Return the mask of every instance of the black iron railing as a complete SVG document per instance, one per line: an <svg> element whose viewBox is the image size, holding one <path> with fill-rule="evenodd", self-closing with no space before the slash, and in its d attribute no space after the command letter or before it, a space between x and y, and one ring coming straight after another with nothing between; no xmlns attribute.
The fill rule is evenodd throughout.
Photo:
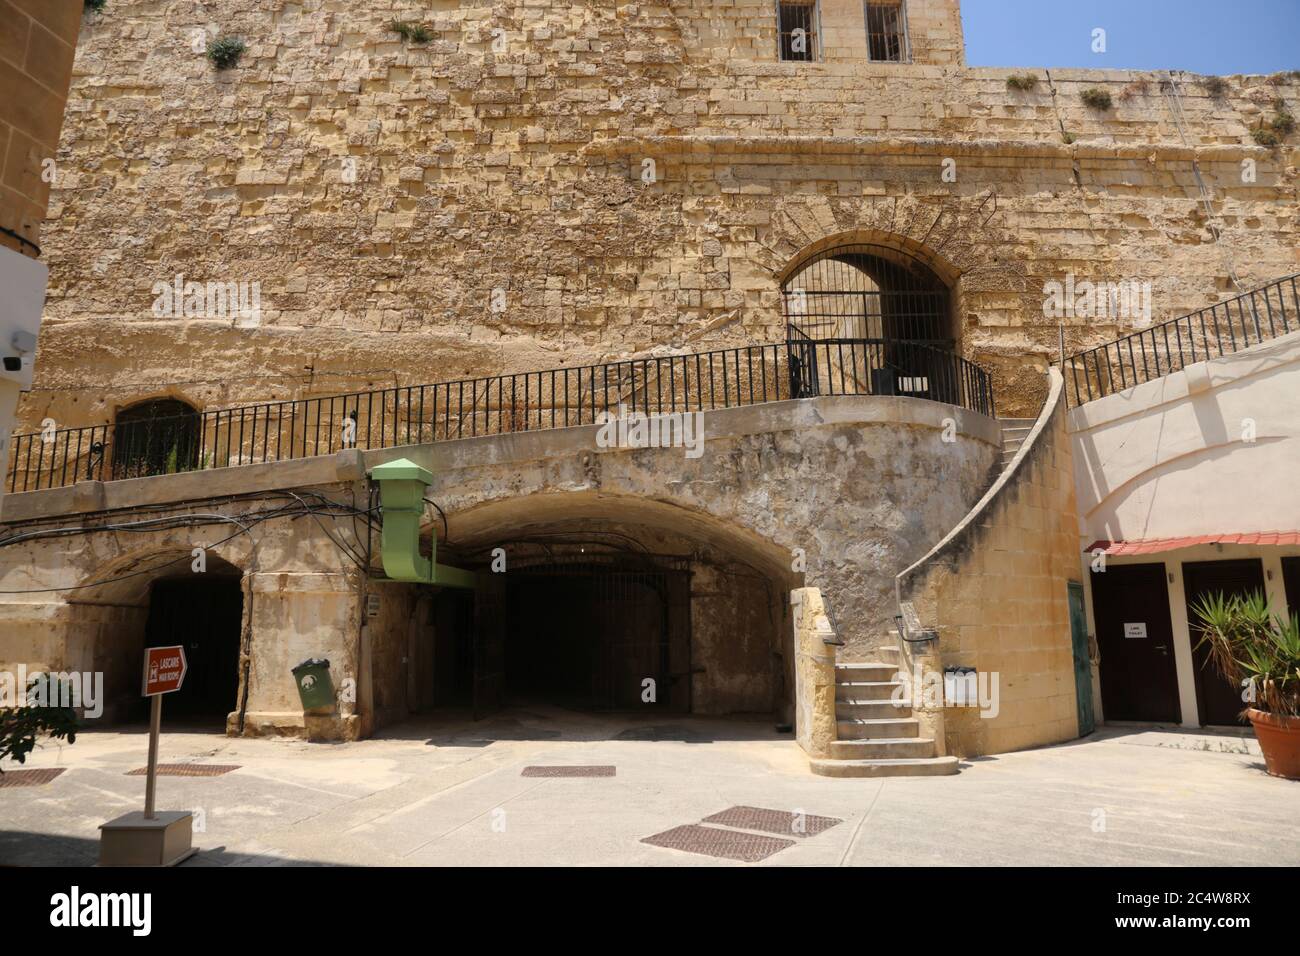
<svg viewBox="0 0 1300 956"><path fill-rule="evenodd" d="M602 413L667 413L708 410L822 395L905 395L958 405L992 416L993 402L988 373L954 353L922 344L880 340L794 338L790 341L652 358L276 402L128 422L14 435L7 486L12 493L58 487L89 479L109 480L328 455L345 448L373 449L506 433L595 424Z"/></svg>
<svg viewBox="0 0 1300 956"><path fill-rule="evenodd" d="M1190 364L1231 353L1300 329L1300 291L1297 286L1298 273L1197 311L1159 324L1065 358L1063 373L1072 388L1076 406L1177 371Z"/></svg>
<svg viewBox="0 0 1300 956"><path fill-rule="evenodd" d="M950 351L925 343L885 339L812 339L791 325L788 329L788 349L793 393L795 397L866 394L918 397L968 408L990 416L995 413L990 377L985 370Z"/></svg>

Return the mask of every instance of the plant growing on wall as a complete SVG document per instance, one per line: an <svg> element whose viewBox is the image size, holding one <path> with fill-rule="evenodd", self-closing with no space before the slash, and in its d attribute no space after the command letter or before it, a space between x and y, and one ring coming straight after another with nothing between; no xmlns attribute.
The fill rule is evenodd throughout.
<svg viewBox="0 0 1300 956"><path fill-rule="evenodd" d="M405 21L394 20L389 23L388 28L391 32L396 32L407 42L418 44L429 43L432 39L432 34L421 24L413 24Z"/></svg>
<svg viewBox="0 0 1300 956"><path fill-rule="evenodd" d="M1274 101L1275 114L1270 123L1271 128L1281 137L1289 136L1295 129L1296 123L1294 116L1286 109L1285 102L1279 98Z"/></svg>
<svg viewBox="0 0 1300 956"><path fill-rule="evenodd" d="M1010 89L1018 91L1026 91L1033 90L1038 85L1038 77L1032 74L1024 73L1026 74L1014 74L1008 77L1006 81L1006 86Z"/></svg>
<svg viewBox="0 0 1300 956"><path fill-rule="evenodd" d="M1270 148L1275 147L1280 144L1280 137L1271 129L1265 126L1261 122L1261 126L1252 131L1252 138L1257 145Z"/></svg>
<svg viewBox="0 0 1300 956"><path fill-rule="evenodd" d="M1088 107L1101 111L1109 111L1112 107L1112 98L1108 92L1096 87L1082 91L1081 98Z"/></svg>
<svg viewBox="0 0 1300 956"><path fill-rule="evenodd" d="M222 70L235 66L246 49L244 42L240 38L232 36L222 36L213 40L208 44L206 54L209 59L217 69Z"/></svg>
<svg viewBox="0 0 1300 956"><path fill-rule="evenodd" d="M1127 101L1138 95L1145 96L1148 94L1148 84L1146 80L1142 78L1138 78L1127 84L1120 92L1119 97L1120 101Z"/></svg>
<svg viewBox="0 0 1300 956"><path fill-rule="evenodd" d="M1274 114L1272 118L1268 119L1261 118L1260 125L1252 131L1252 137L1258 145L1271 148L1280 145L1283 139L1293 133L1296 127L1295 117L1287 109L1284 101L1279 98L1273 101Z"/></svg>
<svg viewBox="0 0 1300 956"><path fill-rule="evenodd" d="M1244 712L1254 727L1270 774L1300 779L1300 617L1273 615L1266 596L1257 592L1245 597L1218 593L1204 596L1192 608L1200 635L1197 647L1207 647L1211 663L1232 685L1243 689Z"/></svg>
<svg viewBox="0 0 1300 956"><path fill-rule="evenodd" d="M1210 98L1216 100L1221 100L1225 98L1229 88L1228 84L1222 77L1214 76L1210 76L1200 80L1201 87Z"/></svg>
<svg viewBox="0 0 1300 956"><path fill-rule="evenodd" d="M84 8L96 12L100 12L105 8L107 0L84 0Z"/></svg>

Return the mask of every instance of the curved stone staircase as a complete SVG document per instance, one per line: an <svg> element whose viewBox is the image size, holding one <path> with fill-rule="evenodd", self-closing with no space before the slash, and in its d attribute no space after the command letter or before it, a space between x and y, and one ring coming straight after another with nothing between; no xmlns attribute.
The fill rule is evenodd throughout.
<svg viewBox="0 0 1300 956"><path fill-rule="evenodd" d="M810 759L811 770L818 775L838 777L865 777L947 775L958 773L958 757L941 754L934 738L921 735L921 722L912 714L912 702L907 697L907 684L900 680L901 651L897 646L880 648L873 652L878 659L868 662L836 663L835 713L836 739L831 745L831 757ZM1046 402L1039 418L1002 418L1001 467L992 485L998 484L1021 456L1022 447L1030 437L1038 421L1049 412Z"/></svg>

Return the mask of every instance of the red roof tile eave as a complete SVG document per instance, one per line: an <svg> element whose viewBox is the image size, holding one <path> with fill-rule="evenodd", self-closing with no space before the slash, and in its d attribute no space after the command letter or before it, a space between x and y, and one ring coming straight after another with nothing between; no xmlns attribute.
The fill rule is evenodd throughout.
<svg viewBox="0 0 1300 956"><path fill-rule="evenodd" d="M1272 546L1300 544L1300 531L1270 531L1266 532L1216 534L1158 539L1141 539L1130 541L1096 540L1084 550L1088 553L1095 553L1099 550L1110 556L1124 556L1159 553L1207 544L1222 544Z"/></svg>

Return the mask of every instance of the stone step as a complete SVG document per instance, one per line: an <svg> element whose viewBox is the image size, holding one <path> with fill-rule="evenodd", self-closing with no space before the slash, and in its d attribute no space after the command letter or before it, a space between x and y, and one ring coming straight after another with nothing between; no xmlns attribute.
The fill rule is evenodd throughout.
<svg viewBox="0 0 1300 956"><path fill-rule="evenodd" d="M911 702L906 700L895 702L886 698L885 700L836 700L836 720L863 719L882 719L911 717Z"/></svg>
<svg viewBox="0 0 1300 956"><path fill-rule="evenodd" d="M896 664L880 662L865 662L863 663L841 663L835 665L836 679L837 683L844 683L868 681L887 681L893 679L899 669Z"/></svg>
<svg viewBox="0 0 1300 956"><path fill-rule="evenodd" d="M1036 422L1037 418L999 418L998 421L1004 428L1011 427L1032 427Z"/></svg>
<svg viewBox="0 0 1300 956"><path fill-rule="evenodd" d="M814 774L831 777L873 777L950 775L958 773L958 758L950 756L943 757L866 759L858 760L810 759L810 768Z"/></svg>
<svg viewBox="0 0 1300 956"><path fill-rule="evenodd" d="M837 738L842 741L915 738L919 736L919 721L911 717L892 717L888 718L857 718L845 720L837 720Z"/></svg>
<svg viewBox="0 0 1300 956"><path fill-rule="evenodd" d="M857 760L862 759L905 758L922 758L935 756L934 739L916 737L914 738L881 738L862 740L838 740L831 743L831 757L835 759Z"/></svg>
<svg viewBox="0 0 1300 956"><path fill-rule="evenodd" d="M903 686L901 682L895 681L874 681L870 682L843 682L836 685L836 701L848 701L889 700L893 697L895 690Z"/></svg>
<svg viewBox="0 0 1300 956"><path fill-rule="evenodd" d="M899 647L895 645L890 645L877 648L874 652L882 662L893 664L895 666L901 662L901 651Z"/></svg>

